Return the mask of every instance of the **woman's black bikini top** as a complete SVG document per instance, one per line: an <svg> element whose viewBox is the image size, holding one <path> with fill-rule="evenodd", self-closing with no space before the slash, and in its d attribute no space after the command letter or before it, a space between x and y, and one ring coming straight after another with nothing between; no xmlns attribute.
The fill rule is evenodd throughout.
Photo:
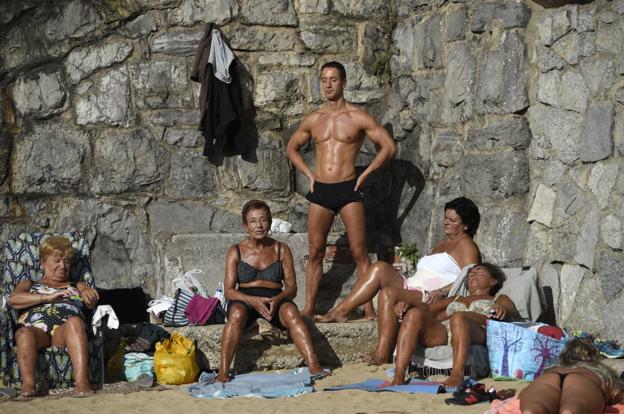
<svg viewBox="0 0 624 414"><path fill-rule="evenodd" d="M261 270L258 269L243 261L242 262L240 248L236 243L236 247L238 255L238 283L247 283L256 280L263 280L280 284L283 279L283 270L281 260L281 242L278 242L278 260Z"/></svg>

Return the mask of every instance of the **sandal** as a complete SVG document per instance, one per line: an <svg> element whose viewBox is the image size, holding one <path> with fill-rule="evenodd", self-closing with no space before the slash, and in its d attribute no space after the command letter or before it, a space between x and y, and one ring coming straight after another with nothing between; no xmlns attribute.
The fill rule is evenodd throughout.
<svg viewBox="0 0 624 414"><path fill-rule="evenodd" d="M453 393L454 397L445 400L446 404L451 405L458 405L465 406L487 401L491 402L495 397L496 393L493 387L488 390L486 389L484 384L478 383L461 390L459 389Z"/></svg>

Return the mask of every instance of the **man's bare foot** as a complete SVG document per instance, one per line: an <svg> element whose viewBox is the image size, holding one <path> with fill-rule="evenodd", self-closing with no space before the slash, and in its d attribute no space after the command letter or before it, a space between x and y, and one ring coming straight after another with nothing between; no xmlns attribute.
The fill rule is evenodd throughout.
<svg viewBox="0 0 624 414"><path fill-rule="evenodd" d="M391 385L402 385L406 384L406 381L404 376L399 376L395 375L392 380Z"/></svg>
<svg viewBox="0 0 624 414"><path fill-rule="evenodd" d="M376 351L366 353L361 356L362 361L363 361L370 365L380 366L384 364L387 360L388 358L378 355Z"/></svg>
<svg viewBox="0 0 624 414"><path fill-rule="evenodd" d="M371 302L366 303L364 306L365 319L367 320L376 321L377 319L377 315L371 300Z"/></svg>
<svg viewBox="0 0 624 414"><path fill-rule="evenodd" d="M348 321L348 317L345 315L341 315L335 312L331 311L327 313L327 314L319 316L316 319L317 322L326 323L343 323Z"/></svg>
<svg viewBox="0 0 624 414"><path fill-rule="evenodd" d="M89 383L83 384L76 383L75 386L75 391L77 395L82 396L86 396L95 394L94 390L91 387Z"/></svg>
<svg viewBox="0 0 624 414"><path fill-rule="evenodd" d="M324 370L319 366L320 367L316 367L313 369L309 369L311 379L315 381L319 380L332 375L330 371L326 371Z"/></svg>
<svg viewBox="0 0 624 414"><path fill-rule="evenodd" d="M464 383L464 378L463 374L459 373L460 374L456 374L452 372L450 376L448 377L446 381L443 382L443 386L446 388L456 388L460 386Z"/></svg>
<svg viewBox="0 0 624 414"><path fill-rule="evenodd" d="M216 378L216 381L224 383L231 382L231 377L227 374L221 375L223 374L219 373Z"/></svg>
<svg viewBox="0 0 624 414"><path fill-rule="evenodd" d="M21 396L24 397L28 398L37 396L36 386L23 385L22 388L21 392Z"/></svg>

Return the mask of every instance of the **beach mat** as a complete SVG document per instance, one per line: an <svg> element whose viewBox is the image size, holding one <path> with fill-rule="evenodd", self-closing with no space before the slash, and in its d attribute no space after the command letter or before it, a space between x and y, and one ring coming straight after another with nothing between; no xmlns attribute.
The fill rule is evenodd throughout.
<svg viewBox="0 0 624 414"><path fill-rule="evenodd" d="M353 390L363 390L371 392L394 392L414 394L419 393L434 394L445 393L446 389L438 382L434 382L412 379L409 384L390 386L384 386L387 382L380 379L368 379L364 381L357 383L325 388L324 391Z"/></svg>
<svg viewBox="0 0 624 414"><path fill-rule="evenodd" d="M294 396L314 391L313 385L313 381L307 368L301 368L287 373L247 374L236 375L231 382L226 383L216 382L216 373L209 373L205 372L201 374L197 384L192 385L184 389L186 393L194 397L208 399L225 399L239 397L255 397L274 398Z"/></svg>
<svg viewBox="0 0 624 414"><path fill-rule="evenodd" d="M484 414L521 414L519 399L517 397L513 397L502 401L500 400L494 400L491 404L491 408L484 412ZM624 404L617 404L617 405L605 407L604 414L624 414Z"/></svg>

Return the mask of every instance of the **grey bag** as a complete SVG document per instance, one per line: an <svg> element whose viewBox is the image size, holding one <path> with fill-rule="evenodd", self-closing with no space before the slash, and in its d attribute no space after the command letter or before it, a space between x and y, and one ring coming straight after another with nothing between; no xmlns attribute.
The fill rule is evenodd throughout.
<svg viewBox="0 0 624 414"><path fill-rule="evenodd" d="M174 298L174 303L166 310L163 322L165 326L174 327L179 327L188 325L190 323L184 312L186 307L193 297L194 295L181 289L177 289Z"/></svg>

